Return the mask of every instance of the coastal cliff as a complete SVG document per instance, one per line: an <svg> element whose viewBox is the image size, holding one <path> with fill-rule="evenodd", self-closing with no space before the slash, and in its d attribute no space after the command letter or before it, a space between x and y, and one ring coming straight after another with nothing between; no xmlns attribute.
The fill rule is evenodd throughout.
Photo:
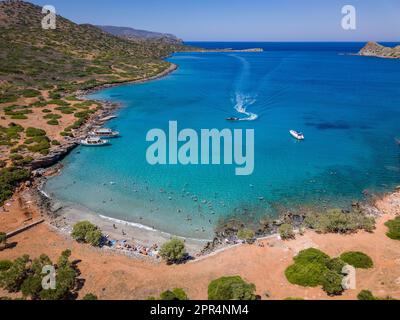
<svg viewBox="0 0 400 320"><path fill-rule="evenodd" d="M384 58L400 59L400 45L393 48L383 46L375 42L368 42L361 50L358 55L365 56L370 56Z"/></svg>

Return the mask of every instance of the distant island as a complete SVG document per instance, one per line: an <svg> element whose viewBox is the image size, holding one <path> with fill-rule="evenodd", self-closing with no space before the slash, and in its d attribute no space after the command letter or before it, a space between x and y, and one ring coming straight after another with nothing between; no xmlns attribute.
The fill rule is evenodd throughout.
<svg viewBox="0 0 400 320"><path fill-rule="evenodd" d="M212 52L262 52L265 51L261 48L257 48L239 49L226 48L212 49L200 49L200 48L195 51L200 52L205 52L203 53Z"/></svg>
<svg viewBox="0 0 400 320"><path fill-rule="evenodd" d="M368 42L361 50L358 55L365 56L371 56L375 57L386 58L399 59L400 57L400 45L393 48L383 46L375 42Z"/></svg>

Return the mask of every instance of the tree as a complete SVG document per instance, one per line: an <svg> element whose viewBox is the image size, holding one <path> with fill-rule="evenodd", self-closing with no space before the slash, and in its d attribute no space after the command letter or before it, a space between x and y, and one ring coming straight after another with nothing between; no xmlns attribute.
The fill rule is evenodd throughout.
<svg viewBox="0 0 400 320"><path fill-rule="evenodd" d="M208 299L211 300L256 300L256 296L255 293L256 289L255 285L246 282L239 276L234 276L230 277L223 277L215 280L211 282L208 288Z"/></svg>
<svg viewBox="0 0 400 320"><path fill-rule="evenodd" d="M73 238L79 242L89 243L94 246L100 246L102 237L102 234L98 227L94 225L88 221L83 221L76 223L73 228L72 235Z"/></svg>
<svg viewBox="0 0 400 320"><path fill-rule="evenodd" d="M166 261L169 263L176 263L182 261L187 255L184 242L183 240L176 238L172 238L172 239L164 244L161 248L159 252L160 256Z"/></svg>
<svg viewBox="0 0 400 320"><path fill-rule="evenodd" d="M280 237L284 240L294 239L295 238L295 234L293 230L293 226L290 224L284 224L279 227L279 231Z"/></svg>
<svg viewBox="0 0 400 320"><path fill-rule="evenodd" d="M99 247L101 243L101 240L103 236L101 231L98 229L94 230L87 233L86 238L86 242L87 242L93 246L95 247Z"/></svg>
<svg viewBox="0 0 400 320"><path fill-rule="evenodd" d="M28 264L30 261L29 255L25 255L16 259L9 268L5 271L1 272L0 277L0 287L2 287L6 290L11 293L15 292L19 292L23 283L27 276L29 268Z"/></svg>

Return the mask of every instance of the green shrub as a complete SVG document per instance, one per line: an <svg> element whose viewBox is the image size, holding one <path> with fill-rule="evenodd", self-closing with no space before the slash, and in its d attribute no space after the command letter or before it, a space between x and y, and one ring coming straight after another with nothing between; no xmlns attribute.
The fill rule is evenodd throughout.
<svg viewBox="0 0 400 320"><path fill-rule="evenodd" d="M29 137L46 136L46 131L39 129L30 127L26 129L26 136Z"/></svg>
<svg viewBox="0 0 400 320"><path fill-rule="evenodd" d="M184 290L180 288L176 288L172 290L173 291L168 290L160 294L160 300L182 300L189 300Z"/></svg>
<svg viewBox="0 0 400 320"><path fill-rule="evenodd" d="M296 301L294 300L300 300L298 301L303 300L304 300L304 298L296 297L288 297L283 300L291 301L290 300Z"/></svg>
<svg viewBox="0 0 400 320"><path fill-rule="evenodd" d="M183 240L176 238L172 238L172 239L164 244L161 248L159 252L160 256L166 261L169 263L174 263L181 262L187 255L184 242Z"/></svg>
<svg viewBox="0 0 400 320"><path fill-rule="evenodd" d="M325 265L329 260L330 258L328 255L321 251L317 249L313 248L309 248L301 251L299 253L293 260L297 263L317 263Z"/></svg>
<svg viewBox="0 0 400 320"><path fill-rule="evenodd" d="M89 243L94 246L99 246L102 236L102 234L98 227L94 225L88 221L82 221L77 223L76 223L73 228L72 234L71 234L74 239L79 242Z"/></svg>
<svg viewBox="0 0 400 320"><path fill-rule="evenodd" d="M295 234L293 230L293 226L290 224L284 224L280 226L278 231L279 231L280 236L283 240L287 240L295 238Z"/></svg>
<svg viewBox="0 0 400 320"><path fill-rule="evenodd" d="M255 285L246 282L239 276L234 276L230 277L223 277L215 280L211 282L208 288L208 300L218 300L222 301L231 300L256 300L256 296L255 293L256 289Z"/></svg>
<svg viewBox="0 0 400 320"><path fill-rule="evenodd" d="M343 269L346 265L346 263L342 260L339 258L332 258L334 259L330 259L326 264L326 265L328 269L337 273L340 274L342 273Z"/></svg>
<svg viewBox="0 0 400 320"><path fill-rule="evenodd" d="M51 144L52 142L52 145L57 146L61 145L61 143L57 140L52 140Z"/></svg>
<svg viewBox="0 0 400 320"><path fill-rule="evenodd" d="M14 167L9 167L11 168L6 168L0 169L0 205L3 205L4 201L5 201L11 197L15 188L17 187L19 183L24 181L28 179L30 175L29 171L25 169L22 169Z"/></svg>
<svg viewBox="0 0 400 320"><path fill-rule="evenodd" d="M341 260L350 265L351 265L356 268L368 269L373 267L373 262L371 258L367 255L361 252L347 252L345 253L344 253L340 256Z"/></svg>
<svg viewBox="0 0 400 320"><path fill-rule="evenodd" d="M13 264L12 261L6 260L1 260L0 263L0 272L9 270Z"/></svg>
<svg viewBox="0 0 400 320"><path fill-rule="evenodd" d="M30 98L39 96L42 94L38 91L33 89L26 89L21 92L21 95L27 98Z"/></svg>
<svg viewBox="0 0 400 320"><path fill-rule="evenodd" d="M306 226L319 232L324 233L352 233L358 230L364 230L370 232L374 230L375 226L375 222L374 218L367 216L361 212L354 211L350 213L345 213L340 209L333 209L329 210L325 213L320 214L316 213L311 213L307 215L304 222Z"/></svg>
<svg viewBox="0 0 400 320"><path fill-rule="evenodd" d="M363 290L357 295L358 300L398 300L390 296L382 297L377 297L373 295L371 291L367 290Z"/></svg>
<svg viewBox="0 0 400 320"><path fill-rule="evenodd" d="M357 295L358 300L376 300L376 299L372 293L371 291L367 290L362 290L358 295L358 297Z"/></svg>
<svg viewBox="0 0 400 320"><path fill-rule="evenodd" d="M58 125L59 125L59 121L54 119L50 120L46 123L49 125L55 125L53 126Z"/></svg>
<svg viewBox="0 0 400 320"><path fill-rule="evenodd" d="M306 287L314 287L322 285L323 275L328 270L325 265L318 263L295 263L287 268L285 272L285 276L290 283Z"/></svg>
<svg viewBox="0 0 400 320"><path fill-rule="evenodd" d="M400 217L397 217L393 220L387 221L385 224L389 229L387 233L386 234L388 237L394 240L400 240Z"/></svg>
<svg viewBox="0 0 400 320"><path fill-rule="evenodd" d="M343 276L340 274L334 271L329 270L324 273L324 274L322 278L322 286L324 291L329 295L340 295L344 290L342 286Z"/></svg>
<svg viewBox="0 0 400 320"><path fill-rule="evenodd" d="M249 229L242 229L238 231L237 236L239 239L248 241L253 240L255 236L255 232L253 230Z"/></svg>
<svg viewBox="0 0 400 320"><path fill-rule="evenodd" d="M95 295L91 293L87 294L83 297L82 301L83 300L88 301L93 301L98 300L98 297Z"/></svg>

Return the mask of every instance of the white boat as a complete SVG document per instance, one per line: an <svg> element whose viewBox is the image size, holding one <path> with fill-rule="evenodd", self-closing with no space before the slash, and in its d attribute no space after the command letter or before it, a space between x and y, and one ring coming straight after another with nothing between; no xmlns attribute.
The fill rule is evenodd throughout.
<svg viewBox="0 0 400 320"><path fill-rule="evenodd" d="M298 140L304 140L305 138L303 133L298 132L294 130L291 130L290 133L292 136Z"/></svg>
<svg viewBox="0 0 400 320"><path fill-rule="evenodd" d="M107 140L101 139L100 137L96 136L90 136L80 141L80 144L84 146L104 146L109 144L109 141Z"/></svg>
<svg viewBox="0 0 400 320"><path fill-rule="evenodd" d="M95 128L90 134L90 135L95 136L107 138L114 138L119 136L119 132L111 130L112 129L106 128Z"/></svg>

